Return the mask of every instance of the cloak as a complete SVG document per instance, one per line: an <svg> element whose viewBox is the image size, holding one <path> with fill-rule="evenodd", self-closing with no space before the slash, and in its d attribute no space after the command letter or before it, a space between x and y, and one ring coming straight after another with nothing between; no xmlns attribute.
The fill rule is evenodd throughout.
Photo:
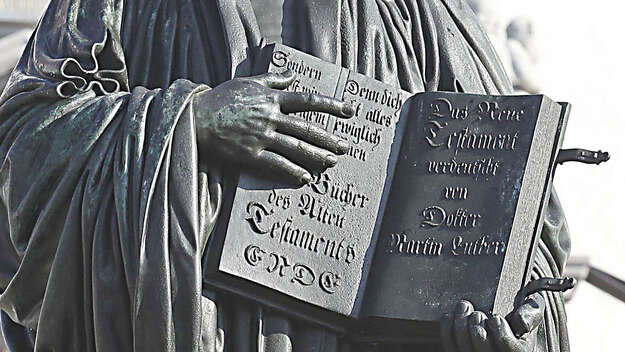
<svg viewBox="0 0 625 352"><path fill-rule="evenodd" d="M439 350L439 346L360 346L324 329L285 316L258 305L203 287L202 258L210 248L210 233L219 220L222 195L234 186L227 172L213 165L199 165L191 99L197 94L234 77L250 75L254 57L249 50L262 42L250 0L52 0L31 38L0 99L0 306L8 344L16 351L349 351L353 350L420 351ZM464 0L286 0L283 43L310 54L412 92L439 90L497 94L511 94L511 85L495 53ZM552 196L534 271L535 277L559 276L568 254L568 231L556 196ZM544 351L569 351L562 295L545 292L548 305L541 334Z"/></svg>

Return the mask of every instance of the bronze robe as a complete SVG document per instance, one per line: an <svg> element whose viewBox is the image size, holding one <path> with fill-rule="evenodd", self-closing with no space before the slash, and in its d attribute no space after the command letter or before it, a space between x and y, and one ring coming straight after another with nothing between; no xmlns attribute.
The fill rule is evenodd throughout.
<svg viewBox="0 0 625 352"><path fill-rule="evenodd" d="M249 0L52 0L0 99L0 301L6 338L15 351L224 351L344 351L381 348L387 351L438 351L438 346L359 346L336 334L228 295L203 289L202 257L210 248L210 233L217 221L222 195L232 184L217 167L199 165L191 100L193 95L234 77L249 75L253 60L248 49L260 45L261 37ZM503 94L513 91L495 53L464 0L286 0L283 43L412 92L440 90ZM535 269L536 276L559 276L566 258L569 238L558 200L553 196ZM567 335L561 294L547 293L546 325L540 330L545 351L568 351Z"/></svg>

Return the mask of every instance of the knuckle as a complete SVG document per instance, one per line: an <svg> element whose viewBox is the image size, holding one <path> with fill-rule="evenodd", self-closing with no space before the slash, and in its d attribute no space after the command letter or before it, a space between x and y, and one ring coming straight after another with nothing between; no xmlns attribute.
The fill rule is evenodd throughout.
<svg viewBox="0 0 625 352"><path fill-rule="evenodd" d="M273 105L272 107L275 109L279 109L279 104L281 99L281 95L285 93L279 92L275 92L267 95L268 101L272 103Z"/></svg>
<svg viewBox="0 0 625 352"><path fill-rule="evenodd" d="M261 136L263 146L273 146L277 144L278 142L277 133L272 130L268 130L263 133L262 138Z"/></svg>
<svg viewBox="0 0 625 352"><path fill-rule="evenodd" d="M469 320L471 324L476 325L474 324L478 324L482 321L481 317L480 312L474 312L469 315Z"/></svg>
<svg viewBox="0 0 625 352"><path fill-rule="evenodd" d="M486 341L487 337L487 333L486 331L483 327L479 326L475 326L470 329L470 332L473 338L478 341Z"/></svg>
<svg viewBox="0 0 625 352"><path fill-rule="evenodd" d="M307 150L306 146L304 142L300 140L297 140L296 145L297 150L303 153L305 153Z"/></svg>
<svg viewBox="0 0 625 352"><path fill-rule="evenodd" d="M506 335L502 336L501 340L505 346L512 347L518 344L518 342L516 339L516 338L509 336Z"/></svg>
<svg viewBox="0 0 625 352"><path fill-rule="evenodd" d="M247 132L242 132L244 133L257 134L261 134L268 130L268 124L264 115L261 115L262 117L254 119L249 119L251 120L247 121L244 127L243 131L247 130Z"/></svg>
<svg viewBox="0 0 625 352"><path fill-rule="evenodd" d="M279 117L280 117L284 116L282 112L281 101L280 96L276 94L277 95L272 96L270 109L272 113Z"/></svg>
<svg viewBox="0 0 625 352"><path fill-rule="evenodd" d="M329 104L335 111L339 113L343 113L344 108L348 106L352 106L350 104L336 99L331 99L333 100L329 100Z"/></svg>
<svg viewBox="0 0 625 352"><path fill-rule="evenodd" d="M328 140L336 147L338 147L342 140L341 138L333 134L326 131L323 131L323 132L328 134Z"/></svg>
<svg viewBox="0 0 625 352"><path fill-rule="evenodd" d="M309 105L313 103L314 103L314 95L311 93L301 93L302 98L305 103Z"/></svg>
<svg viewBox="0 0 625 352"><path fill-rule="evenodd" d="M262 120L271 124L274 124L280 121L280 116L278 112L273 106L269 106L263 112L261 116Z"/></svg>
<svg viewBox="0 0 625 352"><path fill-rule="evenodd" d="M309 94L308 100L309 98L309 103L313 104L317 104L321 102L322 98L319 95L315 94Z"/></svg>
<svg viewBox="0 0 625 352"><path fill-rule="evenodd" d="M250 143L250 144L243 146L241 150L244 154L249 155L252 159L256 159L260 158L260 155L262 151L262 149L257 147Z"/></svg>

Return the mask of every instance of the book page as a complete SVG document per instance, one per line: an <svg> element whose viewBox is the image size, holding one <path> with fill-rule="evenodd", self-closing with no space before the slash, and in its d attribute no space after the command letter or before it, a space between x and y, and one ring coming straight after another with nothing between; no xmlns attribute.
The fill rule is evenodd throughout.
<svg viewBox="0 0 625 352"><path fill-rule="evenodd" d="M395 141L401 109L408 93L281 45L275 45L268 71L278 73L290 68L298 77L289 89L293 91L319 93L354 103L357 115L350 119L342 119L319 113L299 113L292 117L307 120L342 138L350 144L349 153L339 157L338 165L324 172L315 174L313 182L300 188L294 188L246 174L241 175L232 210L219 267L220 271L264 286L291 297L345 315L356 315L356 302L366 269L366 257L371 247L385 185L390 176L389 165L394 166L392 148L399 149L399 142Z"/></svg>

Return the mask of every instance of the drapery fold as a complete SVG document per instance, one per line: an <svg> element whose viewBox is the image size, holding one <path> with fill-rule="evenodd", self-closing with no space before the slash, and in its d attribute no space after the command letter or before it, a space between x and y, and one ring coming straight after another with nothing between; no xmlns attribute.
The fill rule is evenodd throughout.
<svg viewBox="0 0 625 352"><path fill-rule="evenodd" d="M250 0L52 0L0 99L0 301L5 329L18 347L29 351L29 333L19 331L20 324L36 332L35 350L92 351L342 351L379 348L355 344L330 331L288 317L251 302L202 287L202 259L211 230L215 226L223 194L232 191L227 174L214 165L199 165L191 101L195 94L237 76L250 75L254 61L253 48L262 43ZM510 94L511 86L493 50L464 1L448 0L285 0L283 43L414 93L426 90L447 90L477 93ZM554 201L545 226L536 276L558 275L567 254L567 232L559 203ZM550 297L545 330L550 351L567 351L564 313L560 296ZM385 351L438 350L437 346L384 346Z"/></svg>
<svg viewBox="0 0 625 352"><path fill-rule="evenodd" d="M200 232L198 167L193 116L189 104L194 93L209 88L180 78L164 87L150 90L137 85L130 91L120 37L121 1L53 1L34 34L2 97L0 115L2 139L1 159L2 201L7 217L3 233L2 253L13 260L12 270L4 271L0 306L13 321L37 331L36 349L96 351L137 350L199 350L201 329L201 255L207 234Z"/></svg>

